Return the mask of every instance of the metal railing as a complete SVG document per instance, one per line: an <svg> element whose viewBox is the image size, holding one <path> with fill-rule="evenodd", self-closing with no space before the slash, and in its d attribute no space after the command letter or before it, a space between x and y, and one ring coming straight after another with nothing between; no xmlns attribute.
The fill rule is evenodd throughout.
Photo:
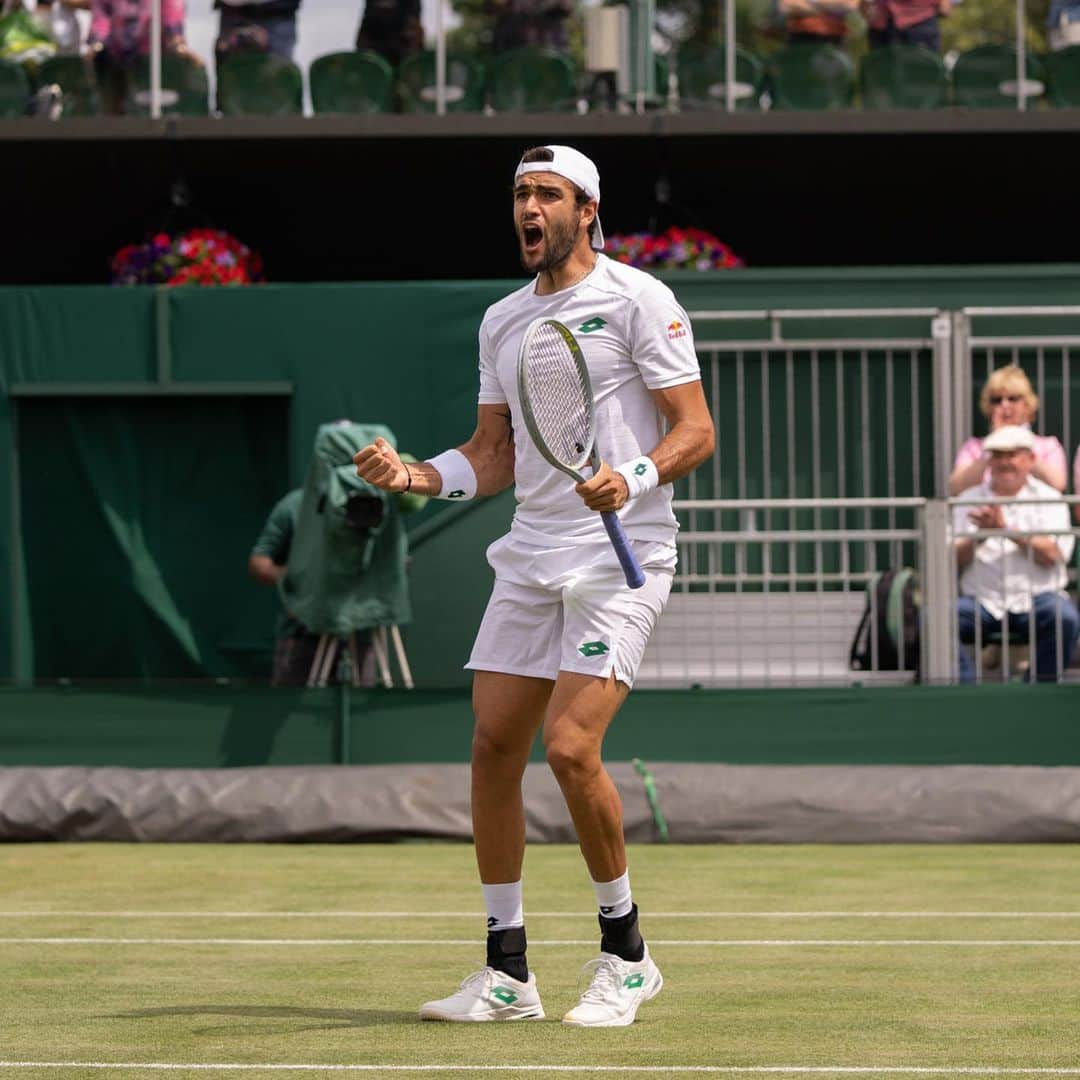
<svg viewBox="0 0 1080 1080"><path fill-rule="evenodd" d="M1073 609L1058 605L1048 625L1042 618L1007 619L993 642L984 641L983 623L977 619L975 640L961 645L956 513L976 503L969 499L853 499L677 500L674 507L682 520L696 513L700 527L679 534L680 560L668 605L650 641L636 684L643 687L788 687L925 682L987 681L1026 674L1014 662L1023 647L1033 659L1051 634L1060 643L1069 639ZM1001 543L1031 535L1078 536L1080 528L1064 524L1060 528L977 530L972 537ZM1038 676L1055 681L1071 680L1072 648ZM1001 666L989 672L982 645L995 644L1001 651ZM974 647L972 663L962 670L960 648ZM1031 580L1036 579L1035 557L1028 546ZM990 500L1032 506L1040 500ZM1060 499L1062 506L1080 503L1078 496ZM1071 541L1061 573L1063 582L1071 554ZM1015 640L1017 627L1022 626L1026 641ZM975 604L986 604L990 597L976 594ZM745 527L751 514L756 527Z"/></svg>

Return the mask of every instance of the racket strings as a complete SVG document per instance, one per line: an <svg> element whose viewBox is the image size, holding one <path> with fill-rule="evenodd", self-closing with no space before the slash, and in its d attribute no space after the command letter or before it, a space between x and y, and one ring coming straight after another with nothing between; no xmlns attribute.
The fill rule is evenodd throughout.
<svg viewBox="0 0 1080 1080"><path fill-rule="evenodd" d="M588 459L593 440L593 417L590 391L572 351L559 331L550 325L541 325L529 345L527 360L527 389L537 432L551 454L569 468L580 469Z"/></svg>

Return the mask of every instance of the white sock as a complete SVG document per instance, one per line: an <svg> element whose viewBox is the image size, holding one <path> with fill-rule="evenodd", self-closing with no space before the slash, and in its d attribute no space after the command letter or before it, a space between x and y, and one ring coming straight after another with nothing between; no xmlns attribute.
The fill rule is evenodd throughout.
<svg viewBox="0 0 1080 1080"><path fill-rule="evenodd" d="M618 878L609 882L592 882L600 912L605 918L616 918L629 914L632 908L632 898L628 870Z"/></svg>
<svg viewBox="0 0 1080 1080"><path fill-rule="evenodd" d="M483 897L487 916L487 927L489 931L520 927L524 926L522 880L513 883L493 884L482 884Z"/></svg>

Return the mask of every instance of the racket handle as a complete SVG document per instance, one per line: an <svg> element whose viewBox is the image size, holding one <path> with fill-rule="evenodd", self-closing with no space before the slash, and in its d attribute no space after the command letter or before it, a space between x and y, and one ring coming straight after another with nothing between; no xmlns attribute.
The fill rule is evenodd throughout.
<svg viewBox="0 0 1080 1080"><path fill-rule="evenodd" d="M646 578L633 552L620 520L615 511L603 511L601 516L616 554L624 572L627 584L632 589L638 589L644 585Z"/></svg>

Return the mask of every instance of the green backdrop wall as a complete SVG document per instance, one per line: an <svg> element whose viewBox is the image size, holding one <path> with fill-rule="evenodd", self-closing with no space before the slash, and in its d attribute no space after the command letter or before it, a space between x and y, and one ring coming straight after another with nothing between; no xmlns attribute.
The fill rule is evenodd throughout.
<svg viewBox="0 0 1080 1080"><path fill-rule="evenodd" d="M97 288L0 288L0 679L235 675L255 671L268 645L276 598L245 578L246 553L274 499L302 478L316 426L335 417L387 423L404 448L424 457L465 439L475 418L477 326L484 307L517 285L516 281L270 286L244 290L166 290ZM1080 294L1080 266L821 271L750 271L714 275L676 274L667 278L687 308L878 307L1072 303ZM513 501L506 495L464 508L433 504L412 522L414 621L405 636L419 686L465 686L461 665L491 582L482 548L506 527Z"/></svg>

